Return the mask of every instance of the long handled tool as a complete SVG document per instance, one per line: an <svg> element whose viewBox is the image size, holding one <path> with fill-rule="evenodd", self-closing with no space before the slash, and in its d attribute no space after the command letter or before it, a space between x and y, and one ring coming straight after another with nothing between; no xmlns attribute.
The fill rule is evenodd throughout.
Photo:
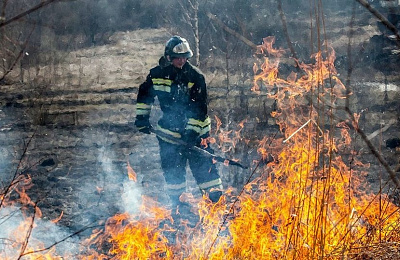
<svg viewBox="0 0 400 260"><path fill-rule="evenodd" d="M217 161L220 162L225 162L227 161L231 165L237 166L244 169L248 169L248 167L230 159L225 158L211 153L199 147L193 145L193 146L189 145L184 141L181 139L175 138L170 136L159 130L152 128L149 131L162 138L163 138L171 140L171 141L180 145L185 146L190 150L199 153L204 156L206 157L213 158Z"/></svg>

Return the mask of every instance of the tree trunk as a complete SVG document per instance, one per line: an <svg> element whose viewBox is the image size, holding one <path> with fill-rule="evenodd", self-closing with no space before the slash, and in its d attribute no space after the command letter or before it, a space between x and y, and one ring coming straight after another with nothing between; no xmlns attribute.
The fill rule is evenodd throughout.
<svg viewBox="0 0 400 260"><path fill-rule="evenodd" d="M200 65L200 52L199 45L200 47L199 30L198 13L199 5L198 0L193 0L194 13L192 14L194 15L192 25L194 33L195 46L194 51L195 49L195 65L198 66Z"/></svg>

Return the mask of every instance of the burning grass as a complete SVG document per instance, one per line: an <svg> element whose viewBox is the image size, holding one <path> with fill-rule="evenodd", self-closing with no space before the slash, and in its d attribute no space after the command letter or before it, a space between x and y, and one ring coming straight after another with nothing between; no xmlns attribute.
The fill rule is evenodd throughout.
<svg viewBox="0 0 400 260"><path fill-rule="evenodd" d="M27 175L20 175L14 177L10 185L3 189L0 198L0 259L4 260L19 259L63 259L63 257L71 257L68 250L60 249L66 246L71 250L74 250L75 246L65 239L69 237L65 231L64 233L54 224L59 220L45 221L41 219L42 214L36 202L32 201L25 191L31 187L31 178ZM65 244L56 252L56 245L65 241ZM62 237L59 237L55 234L62 234Z"/></svg>
<svg viewBox="0 0 400 260"><path fill-rule="evenodd" d="M285 79L279 77L279 57L284 55L284 51L273 49L274 38L265 38L259 52L268 57L263 59L261 66L254 65L255 76L253 90L261 95L266 95L277 101L277 110L272 113L284 137L276 139L266 137L260 141L259 153L262 158L272 153L276 159L265 166L260 177L255 178L238 192L228 188L222 199L214 205L206 199L194 201L190 196L181 198L193 204L192 213L197 216L198 223L192 223L185 214L178 215L149 198L143 197L141 207L137 214L122 213L109 218L104 226L83 242L79 259L389 259L399 255L399 209L383 194L370 194L365 178L369 166L359 161L352 149L350 130L357 127L357 122L340 118L340 107L349 97L349 92L338 78L333 63L335 58L333 50L328 48L315 54L312 64L299 64L300 71L288 73ZM17 248L19 253L27 251L26 243L15 241L11 246ZM128 164L129 181L136 181L136 174ZM49 250L46 255L35 259L58 259ZM222 133L216 138L223 142L234 142Z"/></svg>
<svg viewBox="0 0 400 260"><path fill-rule="evenodd" d="M381 258L385 247L392 255L398 252L399 229L398 224L400 215L397 207L383 194L370 194L365 178L368 166L357 159L352 150L350 129L357 126L357 122L339 119L340 107L350 94L337 76L333 63L335 58L333 49L327 48L313 56L314 64L299 64L300 73L290 72L285 80L279 77L279 56L283 55L283 50L273 50L273 38L266 38L259 51L273 58L265 58L261 66L253 66L256 73L253 89L261 95L267 95L271 98L277 100L277 109L273 114L285 138L271 139L265 137L260 143L259 151L263 157L273 152L276 160L268 164L261 176L248 183L238 195L228 191L222 200L214 205L204 200L197 203L200 221L193 229L178 222L176 236L172 241L164 235L166 230L159 227L158 217L152 218L155 222L149 233L153 235L153 244L143 243L146 254L145 258L188 259L368 259ZM131 243L113 239L114 235L110 234L109 239L113 247L128 248ZM139 230L146 221L141 220L133 226ZM128 234L127 239L134 239L131 233L118 229L123 234ZM220 134L218 140L232 140ZM134 250L134 258L144 258ZM126 255L118 255L117 259L126 259ZM146 237L143 233L139 237Z"/></svg>

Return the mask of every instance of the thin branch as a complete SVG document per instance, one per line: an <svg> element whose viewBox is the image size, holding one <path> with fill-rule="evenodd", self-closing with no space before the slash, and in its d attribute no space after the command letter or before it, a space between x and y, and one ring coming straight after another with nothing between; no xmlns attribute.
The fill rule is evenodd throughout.
<svg viewBox="0 0 400 260"><path fill-rule="evenodd" d="M24 51L26 48L29 42L31 36L35 28L35 26L33 26L32 29L26 39L23 45L22 46L21 50L19 51L18 55L15 59L12 65L5 71L3 75L0 79L0 82L4 80L7 75L13 70L17 63L23 56Z"/></svg>
<svg viewBox="0 0 400 260"><path fill-rule="evenodd" d="M213 14L207 12L207 16L212 20L218 24L220 26L227 32L236 37L246 44L247 45L251 47L252 49L257 50L257 45L245 37L233 30L227 26Z"/></svg>
<svg viewBox="0 0 400 260"><path fill-rule="evenodd" d="M179 6L180 4L182 11L183 9L182 15L185 17L184 21L190 26L193 31L195 46L194 65L199 66L200 64L200 59L199 42L200 44L199 36L198 15L198 0L194 1L194 4L191 0L187 1L187 3L188 7L185 7L185 5L182 0L178 0Z"/></svg>
<svg viewBox="0 0 400 260"><path fill-rule="evenodd" d="M89 229L95 228L102 227L102 225L95 225L93 226L87 226L73 233L58 241L57 241L50 245L45 248L37 250L27 252L22 254L21 256L25 256L31 254L33 254L50 250L50 249L63 242L70 238L75 236Z"/></svg>
<svg viewBox="0 0 400 260"><path fill-rule="evenodd" d="M18 173L21 167L23 158L27 154L28 148L33 138L36 134L36 129L30 138L29 138L27 143L25 146L23 151L21 155L16 169L15 170L14 175L9 184L4 191L4 196L1 198L0 203L0 210L3 205L4 204L7 197L7 194L11 191L13 186L19 182L17 179Z"/></svg>
<svg viewBox="0 0 400 260"><path fill-rule="evenodd" d="M287 27L286 18L282 8L282 2L281 0L277 0L277 4L280 15L283 28L286 38L288 46L291 52L293 57L296 61L296 64L298 59L298 58L295 50L290 39L290 38Z"/></svg>
<svg viewBox="0 0 400 260"><path fill-rule="evenodd" d="M398 29L384 16L378 11L374 8L365 0L355 0L357 1L366 8L377 18L389 29L395 34L397 40L400 41L400 35ZM400 44L399 42L398 44Z"/></svg>
<svg viewBox="0 0 400 260"><path fill-rule="evenodd" d="M367 136L367 139L370 140L374 138L380 134L388 130L393 124L397 123L397 119L391 119L386 125L375 131Z"/></svg>
<svg viewBox="0 0 400 260"><path fill-rule="evenodd" d="M311 122L312 119L310 119L299 128L290 135L287 139L283 140L283 143L285 143L289 140L298 132L302 129L310 122Z"/></svg>
<svg viewBox="0 0 400 260"><path fill-rule="evenodd" d="M353 124L356 131L367 145L372 154L376 157L381 164L389 174L390 177L398 189L400 187L400 182L396 176L396 173L391 168L387 162L374 146L371 142L366 134L362 130L359 126L357 121L353 113L350 108L350 93L352 92L350 88L351 79L351 75L353 71L351 56L351 40L353 36L353 30L350 30L349 40L347 54L349 58L349 62L346 81L345 88L346 86L346 94L347 96L346 101L345 110L348 114ZM386 21L390 24L384 16L374 9L364 0L356 0L360 3L373 13L377 17L383 22ZM353 11L353 15L350 26L352 28L354 20L354 9ZM399 40L400 38L397 29L395 28L396 35Z"/></svg>
<svg viewBox="0 0 400 260"><path fill-rule="evenodd" d="M32 231L34 227L34 224L37 211L38 208L36 202L34 206L34 211L29 228L26 237L25 235L25 240L21 248L20 254L18 258L18 260L22 258L23 254L27 247L29 242L30 236L31 238Z"/></svg>
<svg viewBox="0 0 400 260"><path fill-rule="evenodd" d="M362 131L358 125L357 121L349 107L346 107L346 111L349 115L352 121L355 125L355 129L360 136L367 145L371 152L378 160L388 173L389 173L390 177L395 184L397 188L400 188L400 182L396 176L396 175L395 171L393 171L387 162L383 157L377 150L368 138L366 134Z"/></svg>
<svg viewBox="0 0 400 260"><path fill-rule="evenodd" d="M5 21L0 23L0 28L7 25L24 17L54 2L61 1L59 0L46 0L48 1L43 1L37 5L9 19Z"/></svg>

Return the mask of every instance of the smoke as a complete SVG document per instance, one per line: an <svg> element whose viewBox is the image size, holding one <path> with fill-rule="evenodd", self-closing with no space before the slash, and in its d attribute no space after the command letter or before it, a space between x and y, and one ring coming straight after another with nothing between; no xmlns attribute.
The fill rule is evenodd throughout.
<svg viewBox="0 0 400 260"><path fill-rule="evenodd" d="M5 147L1 147L0 150L0 169L2 169L0 172L0 180L1 178L0 187L0 193L4 187L7 183L9 183L12 178L12 174L10 174L11 168L10 162L14 159L13 158L9 150ZM0 131L2 130L1 128Z"/></svg>
<svg viewBox="0 0 400 260"><path fill-rule="evenodd" d="M142 201L141 200L141 196L142 192L140 188L137 183L138 182L128 181L130 182L125 182L123 185L123 190L122 197L121 210L128 213L132 215L138 212Z"/></svg>
<svg viewBox="0 0 400 260"><path fill-rule="evenodd" d="M141 197L142 193L141 188L137 181L132 180L128 179L128 165L120 169L116 169L116 167L113 163L112 158L116 158L115 154L112 150L106 149L104 147L100 149L98 156L98 160L101 166L102 177L100 177L104 179L104 183L109 187L105 187L105 191L109 196L110 194L111 204L113 200L115 202L119 212L133 214L137 213L141 203Z"/></svg>
<svg viewBox="0 0 400 260"><path fill-rule="evenodd" d="M135 214L140 210L142 190L138 182L124 178L117 177L122 175L127 176L127 168L117 170L113 161L116 153L103 147L98 152L97 158L99 167L98 172L99 172L98 179L90 182L83 182L79 188L77 202L70 201L71 205L75 205L83 210L77 210L76 214L84 221L79 225L87 225L112 216L118 211L131 214ZM27 247L24 253L47 248L51 249L56 251L51 252L52 256L57 256L70 257L74 255L78 255L82 253L82 241L86 236L82 238L74 235L72 230L47 220L24 215L20 207L13 206L0 209L0 259L18 258L23 244L28 241ZM46 250L37 254L41 255L45 255L50 252ZM33 228L31 234L29 231L32 226ZM100 188L104 191L98 192Z"/></svg>
<svg viewBox="0 0 400 260"><path fill-rule="evenodd" d="M46 248L50 248L54 245L56 245L54 255L66 256L79 253L79 240L75 237L70 237L70 231L67 229L47 220L41 219L34 219L33 226L31 217L27 217L22 214L21 209L15 206L9 206L11 207L2 208L0 212L0 259L8 259L17 258L21 253L21 247L27 240L28 242L25 253ZM29 231L31 224L33 228L31 234ZM44 254L47 252L45 251L40 254Z"/></svg>
<svg viewBox="0 0 400 260"><path fill-rule="evenodd" d="M68 201L63 206L67 220L71 225L63 226L46 219L42 219L38 217L32 218L33 211L30 207L26 216L21 205L9 206L0 209L0 259L17 259L21 253L21 247L28 241L25 253L37 250L48 248L53 251L45 250L37 255L44 255L61 256L73 259L73 255L81 255L83 242L93 230L89 229L77 236L75 232L113 216L118 212L133 214L138 213L141 203L142 190L140 184L140 177L137 182L128 179L127 164L121 166L121 160L115 160L118 156L107 144L109 140L103 136L103 142L101 148L94 151L95 155L93 158L96 162L92 170L97 174L73 173L83 177L77 182L72 182L80 185L71 187L76 197ZM6 156L1 152L0 159ZM78 167L79 172L85 168ZM89 139L94 140L92 135ZM90 165L92 162L87 161ZM0 160L3 162L8 160Z"/></svg>
<svg viewBox="0 0 400 260"><path fill-rule="evenodd" d="M92 164L90 168L91 173L84 174L82 173L73 173L73 175L82 176L76 187L72 187L75 195L74 201L70 201L64 207L69 206L71 209L68 215L72 230L78 231L88 226L95 226L104 222L108 219L119 213L128 213L132 215L137 213L140 209L142 192L140 184L140 179L136 182L128 178L127 161L122 160L119 151L114 150L109 143L113 141L111 136L97 131L94 133L86 133L86 138L99 142L100 148L92 150L93 154L87 156L92 158L92 162L86 162ZM86 238L92 230L88 230L80 235ZM82 171L81 166L77 170Z"/></svg>

